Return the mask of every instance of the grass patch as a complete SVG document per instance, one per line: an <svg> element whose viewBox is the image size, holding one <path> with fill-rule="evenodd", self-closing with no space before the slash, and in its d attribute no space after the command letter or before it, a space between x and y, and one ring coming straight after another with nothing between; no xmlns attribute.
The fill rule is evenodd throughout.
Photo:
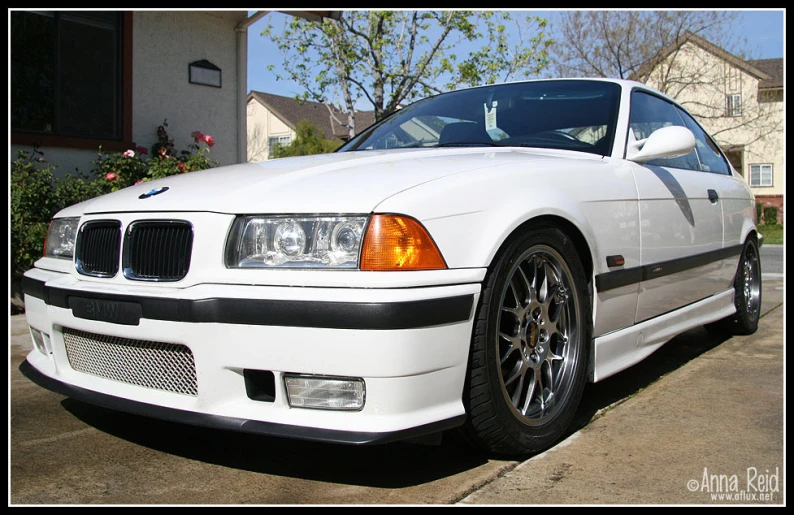
<svg viewBox="0 0 794 515"><path fill-rule="evenodd" d="M759 232L764 236L764 244L784 244L784 227L781 223L780 225L762 225L758 227Z"/></svg>

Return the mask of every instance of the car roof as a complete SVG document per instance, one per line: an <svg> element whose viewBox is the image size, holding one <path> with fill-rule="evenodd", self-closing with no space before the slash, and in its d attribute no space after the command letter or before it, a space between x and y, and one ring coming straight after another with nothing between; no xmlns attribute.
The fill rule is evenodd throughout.
<svg viewBox="0 0 794 515"><path fill-rule="evenodd" d="M636 88L651 92L677 104L676 100L670 97L664 93L648 85L638 81L633 80L603 77L553 77L549 78L525 79L472 86L458 89L453 91L461 91L511 84L561 81L586 81L607 82L620 85L625 90L631 91Z"/></svg>

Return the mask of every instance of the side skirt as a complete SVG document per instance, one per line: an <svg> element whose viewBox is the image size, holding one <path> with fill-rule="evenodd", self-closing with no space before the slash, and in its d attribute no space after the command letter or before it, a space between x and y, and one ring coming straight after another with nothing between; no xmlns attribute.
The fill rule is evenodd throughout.
<svg viewBox="0 0 794 515"><path fill-rule="evenodd" d="M594 341L594 368L591 382L598 382L639 362L651 354L665 343L677 335L699 326L722 319L735 313L734 296L735 290L732 288L721 293L673 311L642 322L633 326L597 337Z"/></svg>

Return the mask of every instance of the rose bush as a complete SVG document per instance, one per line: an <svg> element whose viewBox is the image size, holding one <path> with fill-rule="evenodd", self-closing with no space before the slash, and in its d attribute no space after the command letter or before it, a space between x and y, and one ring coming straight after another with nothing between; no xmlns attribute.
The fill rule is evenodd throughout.
<svg viewBox="0 0 794 515"><path fill-rule="evenodd" d="M150 180L214 167L219 164L209 157L210 149L215 143L213 137L194 130L191 134L194 141L187 149L177 152L173 140L168 133L167 119L157 129L157 141L151 146L152 156L148 158L149 152L145 147L139 146L121 153L103 153L101 147L97 159L93 161L95 174L105 192L116 191L122 188Z"/></svg>

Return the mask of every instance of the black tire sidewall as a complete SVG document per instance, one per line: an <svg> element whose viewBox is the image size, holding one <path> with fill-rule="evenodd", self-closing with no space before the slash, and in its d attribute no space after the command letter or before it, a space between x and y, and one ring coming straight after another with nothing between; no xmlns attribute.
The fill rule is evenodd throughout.
<svg viewBox="0 0 794 515"><path fill-rule="evenodd" d="M738 267L734 283L735 293L735 302L736 312L734 319L733 332L742 335L753 334L757 329L760 316L760 309L762 297L761 270L761 262L759 250L755 239L751 237L746 242L742 250ZM746 298L743 293L743 289L744 275L742 270L749 249L752 249L755 255L759 286L758 298L759 308L755 316L750 315Z"/></svg>

